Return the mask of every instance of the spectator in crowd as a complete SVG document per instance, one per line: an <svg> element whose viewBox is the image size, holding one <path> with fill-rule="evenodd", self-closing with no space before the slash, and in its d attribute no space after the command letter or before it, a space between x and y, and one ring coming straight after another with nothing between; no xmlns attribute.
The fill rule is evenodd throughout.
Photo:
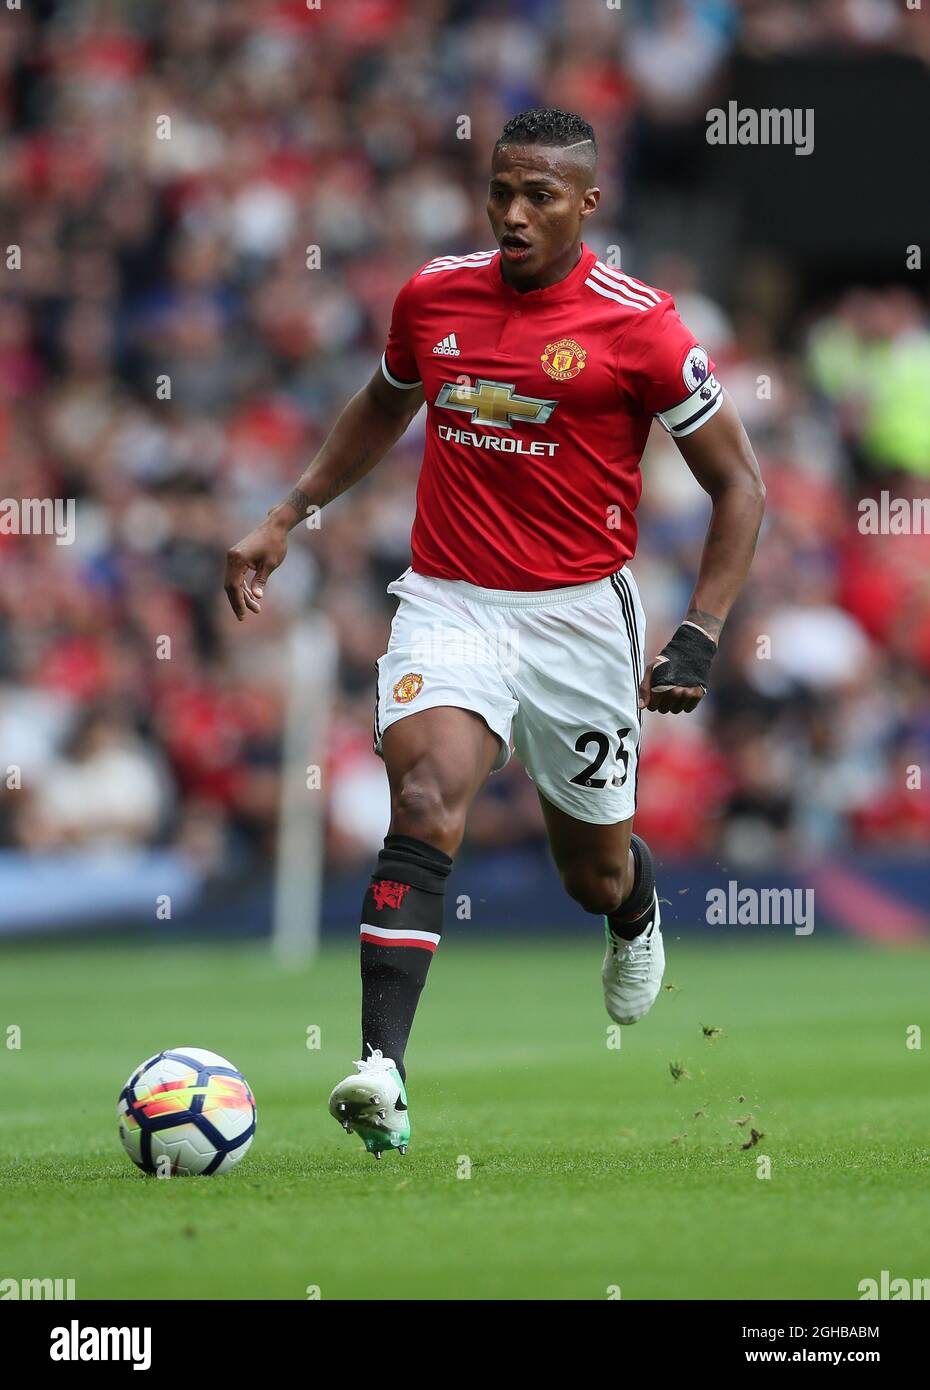
<svg viewBox="0 0 930 1390"><path fill-rule="evenodd" d="M150 842L157 836L169 804L166 784L154 752L136 738L119 710L90 707L82 715L60 755L46 764L34 785L26 789L24 810L17 822L21 845L30 850L43 852L80 847L117 850Z"/></svg>

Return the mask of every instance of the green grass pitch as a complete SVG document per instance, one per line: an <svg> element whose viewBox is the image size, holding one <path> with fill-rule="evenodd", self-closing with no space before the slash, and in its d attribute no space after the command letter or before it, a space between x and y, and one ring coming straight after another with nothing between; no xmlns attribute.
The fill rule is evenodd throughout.
<svg viewBox="0 0 930 1390"><path fill-rule="evenodd" d="M907 1028L926 1024L928 955L815 938L697 945L668 940L667 990L648 1019L623 1032L621 1050L611 1050L600 994L598 936L566 942L491 945L451 933L436 958L407 1056L414 1142L406 1159L389 1153L379 1165L326 1114L328 1092L357 1056L358 963L353 949L328 950L312 972L281 973L260 946L7 945L0 954L0 1278L74 1277L78 1298L304 1298L317 1286L320 1298L603 1299L618 1285L623 1299L854 1298L864 1277L926 1276L930 1098L927 1050L907 1048ZM153 1051L183 1045L208 1047L229 1057L248 1077L258 1102L258 1130L251 1152L234 1173L220 1178L158 1180L141 1176L121 1150L115 1120L117 1092L132 1068ZM11 1024L23 1030L19 1051L4 1045ZM306 1047L310 1025L322 1030L319 1050ZM758 1178L760 1154L771 1159L771 1178ZM765 1137L744 1151L753 1127Z"/></svg>

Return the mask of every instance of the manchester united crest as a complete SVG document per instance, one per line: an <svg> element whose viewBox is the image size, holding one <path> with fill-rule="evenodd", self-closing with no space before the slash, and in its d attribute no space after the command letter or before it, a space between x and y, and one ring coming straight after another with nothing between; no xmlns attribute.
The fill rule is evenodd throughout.
<svg viewBox="0 0 930 1390"><path fill-rule="evenodd" d="M383 879L372 882L371 889L377 910L382 910L387 907L396 910L400 908L406 895L410 890L410 886L396 881Z"/></svg>
<svg viewBox="0 0 930 1390"><path fill-rule="evenodd" d="M541 357L541 363L544 370L549 376L557 380L568 380L578 375L586 365L587 351L572 338L564 338L547 345Z"/></svg>
<svg viewBox="0 0 930 1390"><path fill-rule="evenodd" d="M406 673L393 687L394 700L398 703L407 703L413 700L421 691L424 683L422 675L418 673Z"/></svg>

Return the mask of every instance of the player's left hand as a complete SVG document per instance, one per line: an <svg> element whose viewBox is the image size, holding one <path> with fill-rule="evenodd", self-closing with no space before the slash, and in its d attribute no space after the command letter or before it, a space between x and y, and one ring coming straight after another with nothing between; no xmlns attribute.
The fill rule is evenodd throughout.
<svg viewBox="0 0 930 1390"><path fill-rule="evenodd" d="M716 652L716 642L694 623L686 620L679 627L670 641L647 669L640 687L640 707L663 713L691 712L705 695L712 659Z"/></svg>
<svg viewBox="0 0 930 1390"><path fill-rule="evenodd" d="M647 667L640 689L639 707L662 713L691 712L704 696L706 692L703 686L668 686L657 692L652 689L653 672L662 672L662 663L657 659ZM661 676L656 676L657 682Z"/></svg>

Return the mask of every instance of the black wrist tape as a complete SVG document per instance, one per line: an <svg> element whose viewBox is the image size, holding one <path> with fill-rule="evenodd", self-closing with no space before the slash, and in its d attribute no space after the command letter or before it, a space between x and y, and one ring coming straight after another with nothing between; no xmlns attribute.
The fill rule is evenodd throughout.
<svg viewBox="0 0 930 1390"><path fill-rule="evenodd" d="M688 622L681 624L672 638L658 656L659 665L653 668L651 691L660 693L674 687L693 687L700 686L706 691L708 683L711 663L716 652L716 643L701 630Z"/></svg>

